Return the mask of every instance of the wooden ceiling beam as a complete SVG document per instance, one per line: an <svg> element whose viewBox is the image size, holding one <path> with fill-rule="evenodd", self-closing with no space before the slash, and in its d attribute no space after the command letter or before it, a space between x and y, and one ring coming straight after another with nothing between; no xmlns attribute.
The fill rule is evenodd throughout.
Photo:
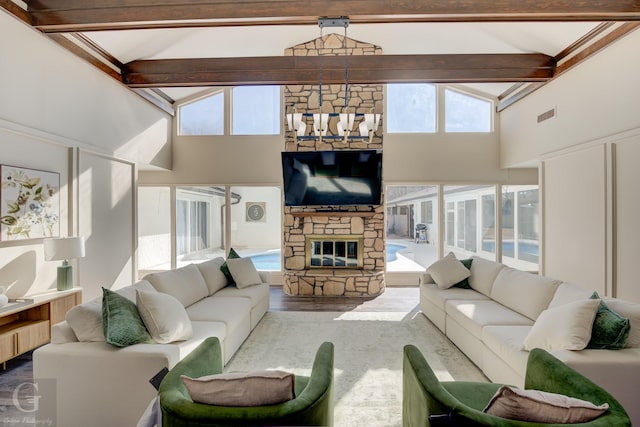
<svg viewBox="0 0 640 427"><path fill-rule="evenodd" d="M504 82L523 81L530 82L545 81L552 77L555 69L555 59L543 54L439 54L435 55L380 55L370 56L294 57L209 58L154 60L139 60L125 64L122 69L124 83L131 87L184 87L265 84L273 85L318 84L321 78L324 84L340 84L345 82L345 68L348 68L348 83L374 84L412 82L457 83L468 82Z"/></svg>
<svg viewBox="0 0 640 427"><path fill-rule="evenodd" d="M17 5L17 4L10 0L0 0L0 10L3 10L18 19L29 25L32 25L31 17L28 12Z"/></svg>
<svg viewBox="0 0 640 427"><path fill-rule="evenodd" d="M489 2L485 0L444 0L437 2L418 0L340 0L274 0L266 1L244 0L170 0L161 3L153 0L108 0L97 2L82 0L31 0L26 4L34 26L45 32L59 32L126 29L165 28L192 26L226 26L284 24L316 24L319 16L348 16L351 23L436 22L531 21L640 21L640 3L636 0L576 0L569 2L565 0L503 0Z"/></svg>

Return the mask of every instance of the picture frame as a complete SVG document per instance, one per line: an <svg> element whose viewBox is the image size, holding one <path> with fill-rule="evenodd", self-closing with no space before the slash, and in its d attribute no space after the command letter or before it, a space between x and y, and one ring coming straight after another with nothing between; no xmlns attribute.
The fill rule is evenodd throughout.
<svg viewBox="0 0 640 427"><path fill-rule="evenodd" d="M60 173L2 164L0 168L0 241L11 241L42 238L59 237L60 233Z"/></svg>
<svg viewBox="0 0 640 427"><path fill-rule="evenodd" d="M246 202L246 222L266 222L266 202Z"/></svg>

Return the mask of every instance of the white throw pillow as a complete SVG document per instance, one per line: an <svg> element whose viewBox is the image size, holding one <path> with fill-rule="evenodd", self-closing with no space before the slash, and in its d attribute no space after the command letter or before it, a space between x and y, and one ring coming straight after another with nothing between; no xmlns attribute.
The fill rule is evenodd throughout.
<svg viewBox="0 0 640 427"><path fill-rule="evenodd" d="M249 257L244 258L227 259L227 265L236 285L239 289L261 284L262 281L252 261Z"/></svg>
<svg viewBox="0 0 640 427"><path fill-rule="evenodd" d="M427 268L427 273L429 273L438 287L442 289L447 289L459 282L469 277L471 273L455 256L453 252L450 253Z"/></svg>
<svg viewBox="0 0 640 427"><path fill-rule="evenodd" d="M102 296L91 300L85 303L75 306L67 312L65 319L74 332L79 341L84 342L104 342L105 338L103 329L102 314ZM141 280L133 285L121 288L115 291L117 293L136 303L136 290L141 290L151 292L156 292L153 286L147 280Z"/></svg>
<svg viewBox="0 0 640 427"><path fill-rule="evenodd" d="M65 319L76 335L79 342L105 341L102 318L102 298L96 298L85 303L72 307L66 314Z"/></svg>
<svg viewBox="0 0 640 427"><path fill-rule="evenodd" d="M153 292L137 291L136 298L136 304L141 317L147 329L154 340L159 343L170 343L170 342L187 340L191 338L193 334L191 322L184 307L177 299L170 295L157 292Z"/></svg>
<svg viewBox="0 0 640 427"><path fill-rule="evenodd" d="M570 397L564 395L534 390L523 390L503 385L496 393L485 408L484 412L500 417L515 420L534 422L538 423L571 424L587 422L596 418L608 410L609 406L606 402L599 406L587 401Z"/></svg>
<svg viewBox="0 0 640 427"><path fill-rule="evenodd" d="M541 313L524 341L523 349L529 351L534 348L540 348L548 351L561 349L570 350L583 350L587 345L591 337L593 323L600 303L600 299L587 299L577 301L545 310Z"/></svg>

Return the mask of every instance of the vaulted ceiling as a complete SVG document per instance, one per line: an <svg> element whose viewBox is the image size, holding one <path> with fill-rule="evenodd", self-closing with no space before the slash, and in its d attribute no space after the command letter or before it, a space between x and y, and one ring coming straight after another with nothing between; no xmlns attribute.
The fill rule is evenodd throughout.
<svg viewBox="0 0 640 427"><path fill-rule="evenodd" d="M319 69L323 69L323 83L343 82L345 63L349 69L349 81L353 83L440 82L463 84L498 97L500 109L506 107L614 41L640 26L640 0L581 1L477 0L412 1L389 0L266 0L260 1L238 0L105 0L98 2L83 0L0 0L1 8L54 40L165 110L172 112L176 101L213 86L253 84L313 84L319 81ZM284 49L317 38L320 33L318 17L349 17L348 37L381 46L382 56L320 57L284 57ZM344 28L322 28L323 32L345 32Z"/></svg>

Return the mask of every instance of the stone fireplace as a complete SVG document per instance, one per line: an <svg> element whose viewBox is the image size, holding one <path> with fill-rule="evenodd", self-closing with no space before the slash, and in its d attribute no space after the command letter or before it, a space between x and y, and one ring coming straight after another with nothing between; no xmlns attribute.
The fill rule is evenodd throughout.
<svg viewBox="0 0 640 427"><path fill-rule="evenodd" d="M283 241L284 255L284 292L289 295L304 296L348 296L365 297L379 295L385 288L386 249L385 244L385 210L383 205L373 206L352 206L284 207ZM336 34L330 34L285 50L286 56L344 55L378 55L382 53L380 47L350 39ZM380 126L370 142L359 140L345 140L297 141L288 132L285 141L285 151L304 151L382 149L382 126ZM348 89L348 107L350 113L369 113L373 108L377 114L383 112L383 85L349 84ZM319 87L315 85L297 85L284 87L285 105L294 107L298 112L309 111L319 111ZM346 85L324 85L322 113L340 112L344 105Z"/></svg>
<svg viewBox="0 0 640 427"><path fill-rule="evenodd" d="M384 275L386 264L386 252L384 234L384 209L378 206L372 211L353 211L319 212L312 209L287 207L285 216L284 291L287 295L372 296L380 294L385 288Z"/></svg>

